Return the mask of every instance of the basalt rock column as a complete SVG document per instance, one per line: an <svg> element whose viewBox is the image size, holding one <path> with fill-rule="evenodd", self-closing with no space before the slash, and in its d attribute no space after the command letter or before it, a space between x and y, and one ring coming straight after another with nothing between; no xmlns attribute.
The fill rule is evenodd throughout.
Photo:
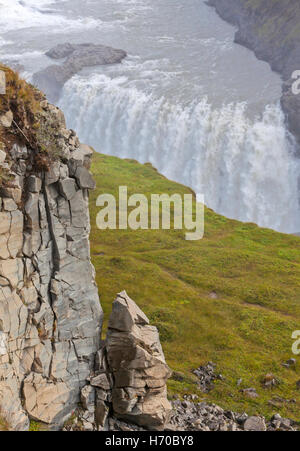
<svg viewBox="0 0 300 451"><path fill-rule="evenodd" d="M113 379L112 400L113 414L120 419L127 420L150 429L162 429L169 418L172 408L167 398L166 382L171 375L171 371L167 365L160 342L157 328L150 325L147 317L128 296L125 292L121 292L113 303L113 309L110 317L106 343L108 366Z"/></svg>
<svg viewBox="0 0 300 451"><path fill-rule="evenodd" d="M67 130L62 112L44 100L39 118L45 125L44 129L43 144L49 142L53 156L46 171L36 171L35 166L38 157L44 157L36 149L8 141L0 156L0 169L7 172L11 180L7 186L3 185L0 190L0 415L12 430L28 430L30 419L46 423L51 428L60 428L80 401L80 392L94 365L95 355L99 348L102 320L102 311L100 306L94 271L90 258L89 239L90 227L88 205L88 190L95 187L88 170L92 150L80 143L74 132ZM5 122L7 133L12 125Z"/></svg>

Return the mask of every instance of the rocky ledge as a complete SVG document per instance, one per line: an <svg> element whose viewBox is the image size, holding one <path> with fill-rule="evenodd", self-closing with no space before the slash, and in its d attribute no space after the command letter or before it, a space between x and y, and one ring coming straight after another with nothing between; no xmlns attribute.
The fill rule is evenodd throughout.
<svg viewBox="0 0 300 451"><path fill-rule="evenodd" d="M262 60L268 62L273 70L281 74L283 81L283 89L281 101L282 107L286 117L288 127L300 143L300 130L299 126L300 118L300 95L293 95L291 88L292 84L295 80L292 79L293 72L300 69L300 32L299 28L300 18L300 4L298 0L275 1L271 0L221 0L208 0L207 4L216 8L216 10L222 18L238 27L235 37L236 42L254 51L257 57Z"/></svg>
<svg viewBox="0 0 300 451"><path fill-rule="evenodd" d="M60 96L61 91L65 83L72 77L86 67L91 67L119 63L127 56L125 51L101 45L96 45L88 43L84 44L75 44L65 43L57 46L48 51L46 54L50 59L61 60L60 64L51 65L35 74L33 78L34 83L44 92L52 102L57 102Z"/></svg>

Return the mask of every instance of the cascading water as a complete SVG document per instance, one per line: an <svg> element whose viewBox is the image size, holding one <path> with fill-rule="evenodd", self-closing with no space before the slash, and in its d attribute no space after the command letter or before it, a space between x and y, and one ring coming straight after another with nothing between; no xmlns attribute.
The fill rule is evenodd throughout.
<svg viewBox="0 0 300 451"><path fill-rule="evenodd" d="M130 55L119 65L86 69L67 83L59 103L66 115L68 125L79 133L80 138L101 152L122 157L134 158L142 162L150 161L161 172L170 178L191 186L196 192L204 194L208 206L229 217L252 222L289 233L300 232L299 186L300 162L293 155L295 145L285 129L283 115L278 102L281 89L281 79L272 72L267 64L257 60L252 52L233 43L234 28L224 22L201 0L90 0L86 2L79 0L1 0L6 9L5 22L0 18L0 59L24 64L24 73L29 79L33 72L52 63L43 53L51 47L62 42L93 42L124 49Z"/></svg>
<svg viewBox="0 0 300 451"><path fill-rule="evenodd" d="M94 75L87 79L76 77L66 85L61 105L68 113L72 127L78 131L80 136L101 152L122 157L134 158L141 162L150 162L167 176L190 186L198 193L204 193L207 205L226 216L243 220L256 222L263 226L289 232L300 230L297 207L298 197L297 175L299 174L299 162L291 156L292 144L288 139L285 131L283 115L278 105L267 106L261 119L247 119L247 108L245 103L229 104L219 109L213 109L206 98L185 107L172 104L163 97L156 99L135 89L122 86L124 79L111 79L103 75Z"/></svg>

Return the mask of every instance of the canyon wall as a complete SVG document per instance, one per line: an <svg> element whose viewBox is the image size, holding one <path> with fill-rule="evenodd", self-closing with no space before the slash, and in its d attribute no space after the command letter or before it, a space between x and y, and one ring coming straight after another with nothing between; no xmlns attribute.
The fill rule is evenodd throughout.
<svg viewBox="0 0 300 451"><path fill-rule="evenodd" d="M300 142L300 130L299 126L300 114L300 95L295 95L292 93L291 86L293 82L292 76L293 72L300 69L300 4L298 0L287 0L283 1L273 0L207 0L208 5L214 6L222 18L238 27L235 38L236 42L254 51L258 58L268 62L273 70L281 74L283 81L283 91L281 101L282 106L285 113L289 129Z"/></svg>

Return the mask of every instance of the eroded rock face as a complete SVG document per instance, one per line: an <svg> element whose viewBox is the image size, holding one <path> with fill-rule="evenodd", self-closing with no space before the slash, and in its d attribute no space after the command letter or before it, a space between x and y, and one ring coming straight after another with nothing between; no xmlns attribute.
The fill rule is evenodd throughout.
<svg viewBox="0 0 300 451"><path fill-rule="evenodd" d="M90 227L88 207L88 189L94 186L87 168L92 151L79 143L73 132L66 130L63 115L59 110L43 101L44 120L55 118L55 144L61 151L63 158L54 161L47 172L33 173L30 154L33 150L15 145L6 151L6 156L1 154L0 165L5 165L13 178L13 185L0 189L0 415L6 418L12 430L28 430L29 418L51 425L54 429L60 427L80 400L80 393L93 368L95 355L99 348L102 319L102 313L94 277L94 269L90 261L89 238Z"/></svg>
<svg viewBox="0 0 300 451"><path fill-rule="evenodd" d="M108 365L114 381L112 392L112 403L114 414L121 419L125 419L149 428L158 428L163 427L167 420L171 411L171 405L167 399L166 382L172 373L166 363L160 342L157 328L150 325L147 317L128 296L125 292L121 292L113 303L113 310L110 318L106 344Z"/></svg>
<svg viewBox="0 0 300 451"><path fill-rule="evenodd" d="M126 56L125 51L101 45L88 44L75 44L65 43L57 46L46 53L50 58L59 60L65 58L61 64L52 65L40 71L34 75L34 81L40 89L46 93L51 101L56 102L59 98L62 87L69 79L85 67L91 67L101 65L120 63Z"/></svg>
<svg viewBox="0 0 300 451"><path fill-rule="evenodd" d="M111 422L122 420L149 430L159 430L164 428L170 417L172 411L172 407L167 398L166 381L172 374L166 363L156 327L151 326L147 317L134 302L124 291L118 295L113 304L106 341L102 343L95 359L95 366L89 379L89 384L81 391L81 400L83 409L78 416L84 428L95 430L111 430ZM134 427L126 430L138 430Z"/></svg>
<svg viewBox="0 0 300 451"><path fill-rule="evenodd" d="M238 27L235 37L236 42L254 51L258 58L268 62L273 70L280 73L283 79L283 90L281 100L281 105L286 117L286 122L289 129L297 139L300 145L300 133L299 129L300 111L300 95L295 95L292 91L292 84L295 81L292 76L293 72L300 69L300 50L298 29L300 17L300 5L298 0L279 1L275 2L272 0L258 0L254 2L246 0L207 0L208 5L214 6L221 17L231 23ZM297 151L300 156L299 145Z"/></svg>

